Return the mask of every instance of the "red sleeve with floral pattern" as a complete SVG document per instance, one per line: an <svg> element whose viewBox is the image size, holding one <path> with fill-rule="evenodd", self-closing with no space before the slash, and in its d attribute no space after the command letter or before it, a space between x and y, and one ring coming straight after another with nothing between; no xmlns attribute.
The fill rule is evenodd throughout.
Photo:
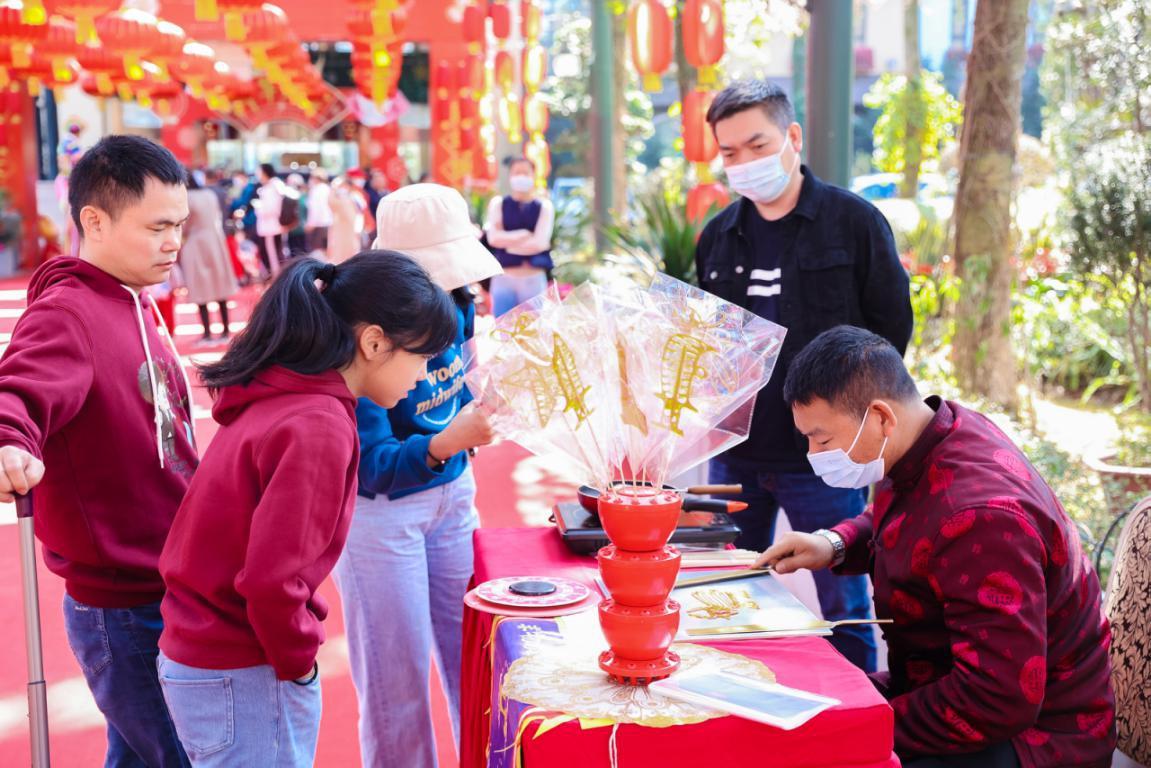
<svg viewBox="0 0 1151 768"><path fill-rule="evenodd" d="M1035 723L1044 697L1047 665L1046 548L1036 533L1023 530L1017 517L1000 509L981 507L959 510L917 555L943 608L943 619L949 638L953 667L943 676L891 701L896 713L895 750L903 757L973 752L1018 735ZM916 611L924 609L913 596L904 594L892 600L893 617L898 625L903 612L913 619Z"/></svg>

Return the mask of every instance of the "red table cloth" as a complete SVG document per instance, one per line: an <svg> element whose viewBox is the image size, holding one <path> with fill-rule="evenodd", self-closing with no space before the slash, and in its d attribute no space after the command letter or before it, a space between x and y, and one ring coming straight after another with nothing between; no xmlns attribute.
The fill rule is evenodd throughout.
<svg viewBox="0 0 1151 768"><path fill-rule="evenodd" d="M791 732L732 716L722 717L696 724L657 729L627 723L615 729L615 765L670 768L704 765L734 766L771 764L800 768L898 768L899 762L893 752L893 712L862 671L850 664L822 636L706 643L714 648L758 659L771 669L780 683L834 697L843 702ZM553 575L576 579L594 589L595 559L571 554L552 528L478 529L475 538L475 583L514 575ZM461 768L486 768L493 695L494 616L466 608L464 623ZM541 718L526 719L518 749L525 768L612 767L609 746L613 728L582 728L577 720L551 727L537 737Z"/></svg>

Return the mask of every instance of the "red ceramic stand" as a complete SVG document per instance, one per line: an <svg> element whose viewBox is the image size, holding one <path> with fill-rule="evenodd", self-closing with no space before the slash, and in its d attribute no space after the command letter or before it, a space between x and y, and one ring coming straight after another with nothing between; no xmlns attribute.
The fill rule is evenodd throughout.
<svg viewBox="0 0 1151 768"><path fill-rule="evenodd" d="M683 498L677 493L648 486L622 485L600 496L598 503L600 521L612 543L598 552L601 577L612 597L599 605L600 624L610 647L599 658L599 665L617 682L633 685L643 685L669 676L679 666L679 656L669 649L679 626L679 603L668 599L680 567L680 552L667 543L678 522Z"/></svg>

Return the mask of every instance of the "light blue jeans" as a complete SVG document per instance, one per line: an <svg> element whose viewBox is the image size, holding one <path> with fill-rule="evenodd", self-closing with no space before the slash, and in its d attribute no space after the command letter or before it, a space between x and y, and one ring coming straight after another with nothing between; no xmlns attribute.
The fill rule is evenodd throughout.
<svg viewBox="0 0 1151 768"><path fill-rule="evenodd" d="M451 712L453 734L458 743L462 637L463 598L473 571L472 535L479 519L474 505L475 485L471 467L453 482L393 501L382 495L370 500L359 497L345 548L333 572L343 605L352 677L357 692L362 760L365 768L436 768L437 764L429 688L430 660L434 652Z"/></svg>
<svg viewBox="0 0 1151 768"><path fill-rule="evenodd" d="M516 306L544 292L547 288L547 280L546 273L541 270L538 274L522 275L510 275L504 274L493 276L490 285L490 292L492 303L492 312L497 317L507 312Z"/></svg>
<svg viewBox="0 0 1151 768"><path fill-rule="evenodd" d="M306 685L278 680L271 665L222 670L191 667L168 659L161 651L157 664L161 687L181 741L194 767L259 766L270 768L309 768L314 764L322 707L320 678Z"/></svg>

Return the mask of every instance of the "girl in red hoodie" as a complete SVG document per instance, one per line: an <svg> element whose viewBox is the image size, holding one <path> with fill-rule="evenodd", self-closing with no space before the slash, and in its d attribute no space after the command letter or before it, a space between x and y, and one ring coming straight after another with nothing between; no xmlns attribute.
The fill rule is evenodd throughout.
<svg viewBox="0 0 1151 768"><path fill-rule="evenodd" d="M343 547L355 499L358 450L355 417L356 397L365 397L386 408L394 407L426 374L426 361L444 351L457 336L454 301L412 259L391 251L366 251L338 266L300 258L279 277L257 305L247 327L218 362L201 368L201 377L216 396L212 416L222 425L191 483L159 561L167 589L161 608L165 623L158 666L161 685L179 736L195 766L311 766L314 758L322 707L317 658L327 606L316 590L334 566Z"/></svg>

